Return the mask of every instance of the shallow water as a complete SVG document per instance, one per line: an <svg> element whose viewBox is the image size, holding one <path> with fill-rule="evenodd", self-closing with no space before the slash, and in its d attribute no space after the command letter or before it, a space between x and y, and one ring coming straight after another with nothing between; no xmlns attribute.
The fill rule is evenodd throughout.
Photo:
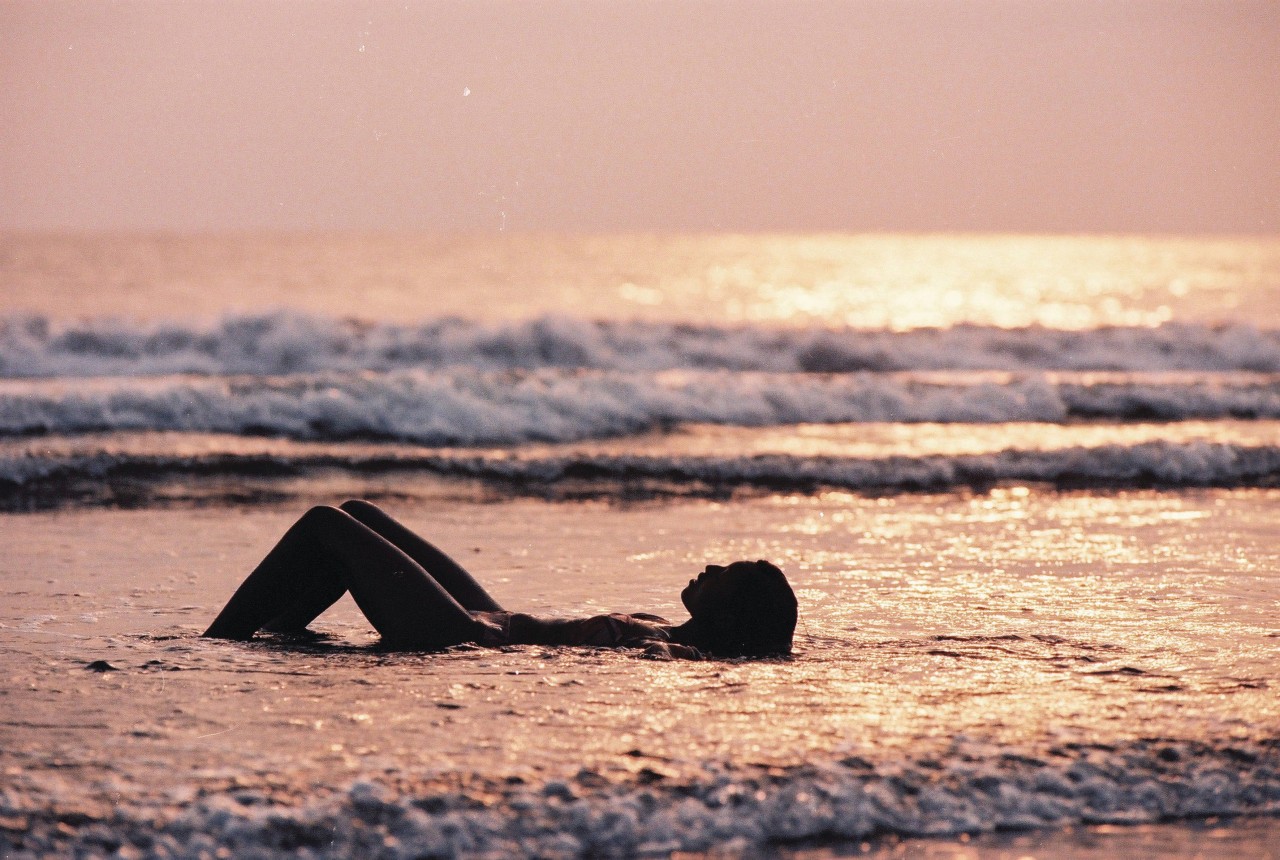
<svg viewBox="0 0 1280 860"><path fill-rule="evenodd" d="M34 236L0 235L0 510L0 645L8 675L0 680L0 852L215 856L665 856L688 851L734 856L1091 856L1161 852L1177 856L1264 856L1279 839L1280 739L1276 512L1280 493L1280 244L1273 238L934 236ZM787 569L801 597L802 620L792 661L660 663L613 651L524 648L389 655L349 603L324 617L319 641L208 642L197 636L235 585L306 505L373 496L473 567L505 604L550 615L638 609L679 616L678 585L709 561L769 557Z"/></svg>
<svg viewBox="0 0 1280 860"><path fill-rule="evenodd" d="M246 569L292 518L292 510L232 509L67 512L4 518L4 544L11 546L0 631L9 672L0 742L13 814L35 816L43 807L104 815L116 796L168 818L199 798L232 789L317 817L328 804L360 802L344 790L354 781L385 787L389 804L435 797L486 798L492 812L535 801L530 813L559 819L558 785L602 815L680 786L700 799L729 790L761 805L789 797L786 822L766 831L769 840L829 836L835 814L848 837L888 832L946 834L998 826L1157 820L1167 815L1224 815L1280 809L1280 706L1276 702L1280 545L1273 535L1280 493L1272 491L1065 493L1009 488L982 494L869 498L840 494L638 504L424 501L398 511L473 567L505 605L548 614L644 609L681 617L673 599L684 573L730 557L770 557L787 569L801 598L802 618L794 660L756 663L656 663L596 649L460 649L444 654L380 654L366 624L348 604L316 625L332 637L316 643L215 643L196 636ZM588 821L568 830L577 839L627 853L645 843L643 826L612 836ZM795 797L850 799L855 789L881 798L858 816ZM763 838L757 824L721 825L723 838L750 847ZM686 848L709 844L696 828L672 836ZM482 842L498 851L514 836L492 827ZM919 807L919 792L930 784L942 792L932 807ZM1082 772L1098 783L1081 794ZM86 669L101 659L114 671Z"/></svg>
<svg viewBox="0 0 1280 860"><path fill-rule="evenodd" d="M1019 485L1074 488L1274 486L1280 479L1280 422L1221 420L1121 424L1012 422L989 426L923 423L806 424L764 428L690 424L668 432L578 442L497 447L427 447L401 443L311 442L256 436L185 432L122 432L0 438L0 510L29 510L105 504L130 507L167 503L206 503L297 500L327 503L346 495L369 494L402 498L509 497L629 499L675 497L729 498L747 493L845 491L866 493L966 490Z"/></svg>

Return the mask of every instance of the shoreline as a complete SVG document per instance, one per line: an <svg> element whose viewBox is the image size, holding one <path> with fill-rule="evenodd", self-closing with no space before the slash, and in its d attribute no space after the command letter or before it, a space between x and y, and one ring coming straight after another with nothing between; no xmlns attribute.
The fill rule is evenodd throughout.
<svg viewBox="0 0 1280 860"><path fill-rule="evenodd" d="M926 846L994 845L1006 836L956 836L993 827L1029 829L1047 857L1070 857L1072 835L1044 825L1178 820L1188 846L1231 841L1197 833L1198 818L1280 809L1280 719L1273 696L1276 650L1268 581L1256 577L1280 558L1271 523L1280 498L1274 491L1060 493L1023 487L982 494L767 496L729 500L681 499L628 504L508 498L478 502L443 496L387 502L392 511L474 568L503 604L546 615L644 609L678 619L676 573L722 557L777 557L792 577L804 607L795 660L664 664L597 649L462 649L440 654L387 654L346 599L316 626L329 637L310 644L213 642L197 635L227 594L302 508L298 505L70 509L0 517L0 538L10 549L0 613L0 641L11 672L0 688L13 716L0 724L0 762L8 776L0 825L87 846L126 836L136 844L222 847L284 851L282 833L319 855L393 838L406 856L433 844L443 856L537 849L547 856L727 850L730 856L857 856L868 837L873 851L899 851L910 833L952 833ZM1081 605L1078 589L1088 582L1094 602ZM1253 823L1227 831L1250 840ZM1245 557L1232 574L1228 552Z"/></svg>
<svg viewBox="0 0 1280 860"><path fill-rule="evenodd" d="M722 785L664 784L662 771L643 766L632 774L641 791L625 795L611 776L585 767L573 776L532 783L514 776L498 781L452 775L410 787L361 778L306 803L229 779L222 789L201 788L171 795L168 801L124 809L82 803L46 811L24 810L8 799L0 824L0 849L68 853L75 849L140 852L148 856L223 849L314 856L350 856L376 850L384 856L494 856L533 852L541 856L646 856L773 858L780 860L826 860L839 857L1010 858L1034 856L1058 859L1146 855L1200 858L1274 858L1280 811L1100 823L1099 819L1038 826L996 821L961 831L923 833L906 824L884 826L890 811L870 793L834 798L848 805L820 823L805 815L813 785L770 787L780 781L776 772L738 778L727 793ZM671 808L692 832L672 832ZM819 793L829 804L834 799L819 786Z"/></svg>

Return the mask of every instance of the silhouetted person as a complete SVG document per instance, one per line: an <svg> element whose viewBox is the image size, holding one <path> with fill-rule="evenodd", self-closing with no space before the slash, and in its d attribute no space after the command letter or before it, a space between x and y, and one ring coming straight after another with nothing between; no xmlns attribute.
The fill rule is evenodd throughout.
<svg viewBox="0 0 1280 860"><path fill-rule="evenodd" d="M388 647L399 650L435 650L467 642L496 647L509 644L576 645L644 648L649 655L700 659L703 655L759 657L790 654L797 615L797 601L782 571L768 561L737 561L727 566L709 565L681 591L681 599L692 617L680 626L648 614L613 614L566 620L541 618L504 610L461 565L369 502L354 499L336 507L316 506L301 517L241 585L203 635L247 641L260 629L298 633L348 591Z"/></svg>

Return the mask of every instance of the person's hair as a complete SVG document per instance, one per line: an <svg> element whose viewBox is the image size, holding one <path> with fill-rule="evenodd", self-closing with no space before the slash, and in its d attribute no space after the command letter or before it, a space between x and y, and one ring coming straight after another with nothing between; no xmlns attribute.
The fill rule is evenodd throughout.
<svg viewBox="0 0 1280 860"><path fill-rule="evenodd" d="M791 653L794 630L797 622L798 606L796 597L783 572L775 565L763 559L752 562L748 561L734 562L743 572L743 578L731 596L703 614L700 630L702 641L698 646L714 655L724 657L759 657L787 655Z"/></svg>

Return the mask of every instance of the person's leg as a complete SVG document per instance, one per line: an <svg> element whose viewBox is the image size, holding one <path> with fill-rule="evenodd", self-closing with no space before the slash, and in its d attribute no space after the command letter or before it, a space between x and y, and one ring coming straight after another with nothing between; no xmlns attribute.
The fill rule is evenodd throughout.
<svg viewBox="0 0 1280 860"><path fill-rule="evenodd" d="M306 590L278 616L268 621L260 629L270 632L283 633L305 633L309 624L340 599L346 592L345 575L337 576L327 576L319 572L311 576Z"/></svg>
<svg viewBox="0 0 1280 860"><path fill-rule="evenodd" d="M288 529L275 546L242 583L203 635L208 637L247 640L258 630L269 624L275 629L300 630L342 596L347 590L347 575L338 559L324 551L317 538L317 509L311 509Z"/></svg>
<svg viewBox="0 0 1280 860"><path fill-rule="evenodd" d="M320 508L324 518L320 521L322 546L343 561L348 572L347 585L356 603L388 645L406 649L436 649L475 640L481 628L468 611L425 570L401 549L345 512L334 508Z"/></svg>
<svg viewBox="0 0 1280 860"><path fill-rule="evenodd" d="M240 587L205 635L224 638L247 639L265 623L287 618L296 630L310 621L305 615L324 602L312 595L331 595L340 583L350 590L358 606L388 644L403 648L438 648L473 640L478 626L469 613L408 555L347 513L331 507L316 507L302 517ZM309 593L307 585L313 571L321 578L317 588Z"/></svg>
<svg viewBox="0 0 1280 860"><path fill-rule="evenodd" d="M341 509L392 543L420 565L468 611L499 611L503 608L472 575L445 553L371 503L363 500L354 499L343 503Z"/></svg>

